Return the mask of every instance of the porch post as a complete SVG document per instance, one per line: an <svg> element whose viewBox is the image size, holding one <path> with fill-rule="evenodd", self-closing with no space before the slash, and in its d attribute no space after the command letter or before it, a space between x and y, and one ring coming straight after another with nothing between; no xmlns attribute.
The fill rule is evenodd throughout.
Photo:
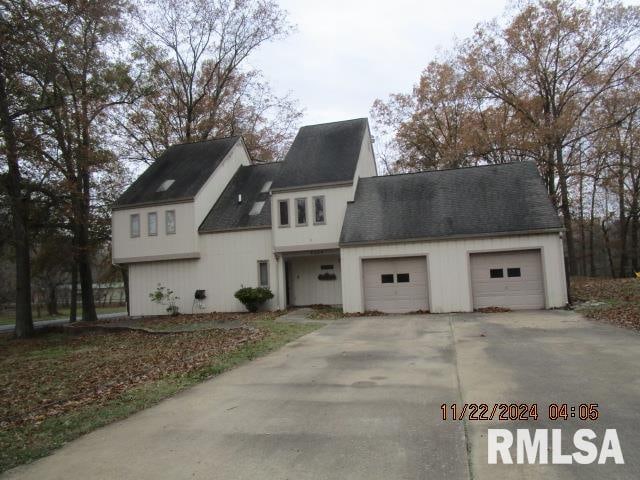
<svg viewBox="0 0 640 480"><path fill-rule="evenodd" d="M277 293L276 298L277 308L281 310L286 309L286 286L285 265L285 261L284 256L280 254L276 256L277 284Z"/></svg>

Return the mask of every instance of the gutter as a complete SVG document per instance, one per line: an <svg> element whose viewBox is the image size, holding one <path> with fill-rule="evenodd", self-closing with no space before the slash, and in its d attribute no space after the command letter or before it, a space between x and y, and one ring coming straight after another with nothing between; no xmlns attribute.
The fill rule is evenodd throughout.
<svg viewBox="0 0 640 480"><path fill-rule="evenodd" d="M369 245L392 244L408 243L429 242L466 239L517 236L532 235L552 233L562 233L566 231L564 227L516 231L500 232L474 234L464 234L435 237L421 237L402 239L378 240L372 240L356 242L339 242L340 248L345 248Z"/></svg>
<svg viewBox="0 0 640 480"><path fill-rule="evenodd" d="M163 205L179 204L184 203L189 203L194 201L195 197L191 196L192 197L185 197L174 199L163 200L143 202L135 203L131 204L119 205L112 206L111 210L115 211L146 207L150 206Z"/></svg>

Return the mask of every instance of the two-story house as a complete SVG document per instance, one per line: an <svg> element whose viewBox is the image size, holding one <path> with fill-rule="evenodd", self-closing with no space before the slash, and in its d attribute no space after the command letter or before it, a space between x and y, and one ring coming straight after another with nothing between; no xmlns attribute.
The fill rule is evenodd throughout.
<svg viewBox="0 0 640 480"><path fill-rule="evenodd" d="M244 308L233 296L241 286L269 286L275 297L265 307L273 309L316 304L341 305L346 312L470 311L479 307L547 308L564 306L567 302L562 243L562 227L534 164L528 162L378 177L367 119L359 119L302 127L282 162L259 164L250 159L241 136L173 146L154 162L119 199L113 210L113 262L128 265L131 315L163 314L165 310L148 299L159 283L178 293L180 311L240 311ZM206 299L195 302L195 290L205 290Z"/></svg>

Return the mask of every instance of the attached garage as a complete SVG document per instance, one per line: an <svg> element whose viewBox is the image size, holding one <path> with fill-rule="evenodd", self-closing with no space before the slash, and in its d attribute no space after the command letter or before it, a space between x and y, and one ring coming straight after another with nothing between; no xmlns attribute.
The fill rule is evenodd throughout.
<svg viewBox="0 0 640 480"><path fill-rule="evenodd" d="M486 307L497 306L513 309L541 309L545 307L543 269L540 250L521 251L490 253L475 253L470 255L472 293L474 309Z"/></svg>
<svg viewBox="0 0 640 480"><path fill-rule="evenodd" d="M366 311L378 311L392 313L403 313L428 310L427 265L426 257L405 257L374 259L364 259L362 264L363 276L364 304Z"/></svg>

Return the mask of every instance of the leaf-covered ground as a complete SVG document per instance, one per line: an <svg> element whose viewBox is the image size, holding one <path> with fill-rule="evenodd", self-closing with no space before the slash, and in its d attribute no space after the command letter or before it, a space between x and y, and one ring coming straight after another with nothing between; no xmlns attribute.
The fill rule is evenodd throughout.
<svg viewBox="0 0 640 480"><path fill-rule="evenodd" d="M634 278L615 279L605 278L573 277L571 281L571 291L576 310L587 317L640 331L640 279Z"/></svg>
<svg viewBox="0 0 640 480"><path fill-rule="evenodd" d="M230 330L214 329L158 334L126 330L44 334L29 340L15 340L9 335L0 335L0 466L0 471L41 456L81 434L153 404L181 389L276 348L314 329L319 325L301 325L275 322L272 314L239 314L225 317L245 325ZM186 327L220 321L216 316L198 315L189 320L188 316L142 320L144 325L161 331L178 325Z"/></svg>

